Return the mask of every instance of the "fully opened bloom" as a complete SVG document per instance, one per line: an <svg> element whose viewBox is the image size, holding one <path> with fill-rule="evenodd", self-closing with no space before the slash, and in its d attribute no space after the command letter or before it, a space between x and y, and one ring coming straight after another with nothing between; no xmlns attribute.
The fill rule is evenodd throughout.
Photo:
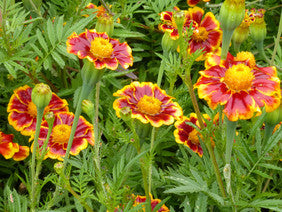
<svg viewBox="0 0 282 212"><path fill-rule="evenodd" d="M32 88L27 85L14 89L14 93L10 99L7 110L9 114L8 118L9 124L13 126L16 130L21 132L23 135L30 136L35 132L37 116L37 110L35 105L31 99ZM49 105L45 108L44 113L51 111L55 113L63 111L68 111L68 104L66 100L59 98L56 94L52 93L52 97Z"/></svg>
<svg viewBox="0 0 282 212"><path fill-rule="evenodd" d="M201 158L203 154L203 151L200 143L200 139L203 140L203 138L199 131L200 127L197 116L195 113L191 113L189 118L185 116L184 116L174 124L176 128L174 132L175 139L177 143L182 144L188 147L193 151L199 155ZM204 118L206 119L210 119L208 115L207 114L203 114ZM196 129L192 126L187 123L190 123L198 127L198 129Z"/></svg>
<svg viewBox="0 0 282 212"><path fill-rule="evenodd" d="M178 103L172 101L173 97L168 96L165 91L160 89L157 85L150 82L141 82L143 83L136 82L132 82L131 84L126 86L122 89L117 91L113 95L121 98L114 100L113 107L116 111L117 116L120 117L120 111L126 107L130 108L131 112L131 118L136 118L143 123L149 123L155 127L159 127L164 124L165 125L169 125L173 123L174 119L178 119L182 114L182 110Z"/></svg>
<svg viewBox="0 0 282 212"><path fill-rule="evenodd" d="M70 112L61 112L56 114L55 113L55 117L51 134L49 141L47 146L48 150L45 158L50 158L55 159L62 160L65 155L71 131L71 129L74 117L74 114ZM93 126L88 122L81 116L80 116L77 127L75 133L73 143L69 153L72 155L77 155L82 150L86 148L88 144L94 145L94 139ZM40 148L43 144L46 139L48 131L48 124L46 120L42 122L40 130L38 143ZM34 139L34 135L30 139L30 141Z"/></svg>
<svg viewBox="0 0 282 212"><path fill-rule="evenodd" d="M133 204L133 206L137 206L138 205L146 202L146 196L142 196L138 195L135 198L135 200ZM160 199L153 199L152 195L150 193L151 205L152 212L154 209L161 201ZM159 210L156 211L159 212L168 212L170 211L166 205L165 207L164 203ZM142 208L144 212L145 212L145 205L143 205Z"/></svg>
<svg viewBox="0 0 282 212"><path fill-rule="evenodd" d="M188 19L191 21L195 22L198 26L198 28L194 30L190 40L189 41L188 53L194 53L196 50L201 49L204 51L204 55L197 60L201 60L205 59L206 54L212 52L216 51L219 47L221 43L222 39L222 32L220 28L220 24L213 14L213 13L209 12L204 15L204 10L198 7L193 7L195 8L189 8L188 12L189 16Z"/></svg>
<svg viewBox="0 0 282 212"><path fill-rule="evenodd" d="M99 33L94 30L86 30L86 31L78 35L74 32L71 36L68 37L67 44L67 52L77 55L81 59L86 58L90 61L94 63L94 66L98 69L108 68L112 70L116 70L119 64L125 69L133 65L132 51L126 42L120 43L117 39L113 39L109 37L106 33Z"/></svg>
<svg viewBox="0 0 282 212"><path fill-rule="evenodd" d="M280 104L281 93L280 90L280 81L277 75L275 67L257 67L253 54L249 52L239 52L235 58L230 54L228 54L226 60L219 64L217 59L209 64L218 64L209 67L205 70L200 72L201 76L195 85L198 90L199 97L205 99L210 107L214 110L219 104L225 106L223 111L230 121L236 121L239 119L249 119L256 115L261 115L261 107L265 106L266 112L270 112L276 109Z"/></svg>

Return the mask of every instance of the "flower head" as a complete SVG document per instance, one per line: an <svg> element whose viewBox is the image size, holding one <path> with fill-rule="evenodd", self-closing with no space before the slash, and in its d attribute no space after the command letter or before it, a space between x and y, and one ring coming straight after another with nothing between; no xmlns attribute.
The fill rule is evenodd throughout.
<svg viewBox="0 0 282 212"><path fill-rule="evenodd" d="M253 9L252 8L251 13L249 16L253 21L251 25L250 26L250 32L252 39L256 42L261 42L265 39L267 32L266 28L266 24L264 20L265 9L261 9L255 10L257 9Z"/></svg>
<svg viewBox="0 0 282 212"><path fill-rule="evenodd" d="M191 7L193 7L197 5L198 3L203 2L208 2L211 0L187 0L187 4Z"/></svg>
<svg viewBox="0 0 282 212"><path fill-rule="evenodd" d="M198 28L193 30L193 33L190 40L189 41L189 45L188 52L193 54L196 50L201 49L204 51L204 55L196 60L204 60L206 55L206 54L216 51L219 47L221 43L222 37L222 32L220 28L220 24L213 14L213 13L209 12L204 15L204 10L198 7L193 7L195 8L189 8L189 17L188 15L189 20L197 24Z"/></svg>
<svg viewBox="0 0 282 212"><path fill-rule="evenodd" d="M115 100L113 106L116 111L117 116L120 117L120 110L125 107L129 107L131 110L131 117L139 120L143 123L149 123L155 127L159 127L164 124L169 125L173 123L174 119L178 119L182 114L182 110L178 103L172 101L173 97L168 96L165 91L160 89L157 85L150 82L141 82L143 83L136 82L132 82L131 84L124 87L123 89L119 90L112 95L117 96L121 98Z"/></svg>
<svg viewBox="0 0 282 212"><path fill-rule="evenodd" d="M37 110L35 104L31 100L32 88L27 85L14 89L14 93L10 99L7 110L9 114L8 118L9 124L13 126L16 130L21 132L24 135L28 136L32 135L35 131L37 116ZM48 106L44 109L44 114L50 111L56 113L62 111L68 111L68 104L66 100L60 98L54 93L52 93L52 97L50 102Z"/></svg>
<svg viewBox="0 0 282 212"><path fill-rule="evenodd" d="M94 30L86 30L86 31L78 35L74 32L71 36L68 37L67 44L67 52L77 55L81 59L86 58L90 61L94 63L95 68L98 69L108 68L112 70L116 70L119 64L125 69L133 65L132 51L126 42L120 43L117 39L113 39L109 37L106 33L99 33Z"/></svg>
<svg viewBox="0 0 282 212"><path fill-rule="evenodd" d="M136 206L142 203L145 203L146 201L146 196L142 196L138 195L135 198L135 200L133 204L133 206ZM154 209L161 201L160 199L153 199L152 195L150 193L151 205L152 212ZM163 205L162 205L160 209L156 212L168 212L170 211L167 206ZM145 210L145 205L142 206L143 210L144 212Z"/></svg>
<svg viewBox="0 0 282 212"><path fill-rule="evenodd" d="M195 113L191 113L189 118L185 116L184 116L179 120L177 120L174 124L176 128L174 132L175 139L177 143L183 144L199 155L201 158L203 154L203 151L200 143L200 139L203 140L203 138L200 132L199 133L200 127L197 116ZM210 120L210 118L207 114L203 114L203 115L206 120ZM190 123L198 127L198 129L196 129L187 123Z"/></svg>
<svg viewBox="0 0 282 212"><path fill-rule="evenodd" d="M13 143L14 134L4 134L4 133L0 131L0 154L2 155L7 159L13 158L16 161L20 161L25 159L29 154L29 147L25 146L21 146L16 143Z"/></svg>
<svg viewBox="0 0 282 212"><path fill-rule="evenodd" d="M53 125L53 127L49 141L47 146L48 150L45 158L48 158L62 160L65 155L68 143L69 138L74 117L74 114L69 112L61 112L56 114L55 115L55 119ZM80 116L77 127L75 133L73 143L70 152L71 155L75 155L79 154L79 152L87 147L89 142L92 145L94 145L94 141L93 126L89 123L81 116ZM39 142L39 147L42 147L48 133L48 124L46 120L42 122L40 130L38 144ZM31 135L30 141L34 140L34 135Z"/></svg>
<svg viewBox="0 0 282 212"><path fill-rule="evenodd" d="M280 99L281 95L280 88L280 81L277 75L275 67L264 67L260 68L256 64L254 56L249 52L239 52L235 58L230 54L228 54L226 60L221 62L221 64L218 63L217 57L214 57L214 62L210 60L209 64L214 64L214 66L207 67L205 71L200 71L201 76L195 85L198 90L199 97L205 99L210 107L214 110L218 104L225 106L223 111L230 121L236 121L239 119L249 119L255 115L261 115L261 109L259 108L265 106L266 111L270 112L276 109L280 104Z"/></svg>

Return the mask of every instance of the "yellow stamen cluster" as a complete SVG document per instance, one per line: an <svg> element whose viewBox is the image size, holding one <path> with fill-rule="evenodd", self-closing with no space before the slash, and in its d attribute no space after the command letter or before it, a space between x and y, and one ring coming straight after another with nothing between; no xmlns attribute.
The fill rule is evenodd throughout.
<svg viewBox="0 0 282 212"><path fill-rule="evenodd" d="M194 30L194 32L192 36L192 39L196 41L197 42L201 42L205 41L208 37L208 33L205 28L206 27L200 27L196 30Z"/></svg>
<svg viewBox="0 0 282 212"><path fill-rule="evenodd" d="M101 37L96 37L95 39L91 41L91 46L90 51L93 55L95 57L99 59L110 58L112 56L113 50L114 52L113 46L109 41L108 39L105 39Z"/></svg>
<svg viewBox="0 0 282 212"><path fill-rule="evenodd" d="M256 66L256 61L254 56L251 52L247 52L243 51L238 53L237 54L235 58L235 61L247 61L249 62L249 66L252 68Z"/></svg>
<svg viewBox="0 0 282 212"><path fill-rule="evenodd" d="M227 69L227 70L223 79L223 80L229 89L233 91L238 92L244 90L246 91L250 89L251 88L254 77L254 76L250 67L249 67L244 64L239 64L237 65L233 65L231 68Z"/></svg>
<svg viewBox="0 0 282 212"><path fill-rule="evenodd" d="M37 110L36 106L33 102L29 102L28 107L27 111L28 109L28 115L29 113L32 117L36 118L37 116Z"/></svg>
<svg viewBox="0 0 282 212"><path fill-rule="evenodd" d="M159 113L161 110L161 108L162 102L158 99L154 97L150 96L144 95L137 104L137 107L139 111L145 114L151 115L155 115Z"/></svg>
<svg viewBox="0 0 282 212"><path fill-rule="evenodd" d="M71 126L64 124L60 124L62 125L57 125L53 128L52 135L53 141L56 143L63 144L68 142L70 136L71 130Z"/></svg>

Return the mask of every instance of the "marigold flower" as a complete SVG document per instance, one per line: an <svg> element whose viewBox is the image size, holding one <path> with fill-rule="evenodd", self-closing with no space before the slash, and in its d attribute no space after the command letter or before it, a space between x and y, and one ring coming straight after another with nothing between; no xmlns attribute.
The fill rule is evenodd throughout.
<svg viewBox="0 0 282 212"><path fill-rule="evenodd" d="M193 7L197 5L198 3L203 2L208 2L211 0L187 0L187 4L191 7Z"/></svg>
<svg viewBox="0 0 282 212"><path fill-rule="evenodd" d="M280 88L280 81L277 75L275 67L257 67L254 56L249 52L239 52L235 58L230 54L228 54L226 60L219 64L217 59L209 64L218 64L207 68L205 71L200 71L201 76L195 85L198 90L199 98L202 98L206 100L211 108L215 109L218 104L225 106L223 111L230 121L236 121L239 119L249 119L256 115L261 115L261 109L259 108L265 106L266 112L270 112L276 109L280 104L281 93Z"/></svg>
<svg viewBox="0 0 282 212"><path fill-rule="evenodd" d="M86 58L90 61L94 63L94 66L98 69L108 68L112 70L116 70L119 64L125 69L133 65L132 51L126 42L120 43L117 39L113 39L109 37L106 33L99 33L94 30L86 30L86 31L78 35L74 32L71 36L68 37L67 44L67 52L77 55L81 59Z"/></svg>
<svg viewBox="0 0 282 212"><path fill-rule="evenodd" d="M16 143L11 142L13 141L14 135L12 134L4 134L4 133L0 131L0 154L4 156L6 158L4 159L9 159L13 157L15 153L19 151L19 145Z"/></svg>
<svg viewBox="0 0 282 212"><path fill-rule="evenodd" d="M200 139L203 140L203 138L200 132L199 133L200 127L197 116L195 113L191 113L189 118L185 116L184 116L179 120L177 120L174 124L176 128L174 132L174 136L177 143L182 144L188 147L193 151L199 155L201 158L203 154L203 151L200 143ZM210 120L210 118L207 114L203 114L203 116L206 120ZM186 123L191 123L198 127L198 129L196 129L190 125ZM212 140L212 144L214 145L214 143Z"/></svg>
<svg viewBox="0 0 282 212"><path fill-rule="evenodd" d="M28 136L32 135L35 132L37 116L37 110L35 104L31 100L32 88L26 85L16 89L10 99L7 110L9 114L8 118L9 124L13 126L16 130L21 132L21 134ZM48 106L44 109L44 114L50 111L55 113L63 111L68 111L68 104L66 100L60 98L54 93L52 93L52 97L50 102Z"/></svg>
<svg viewBox="0 0 282 212"><path fill-rule="evenodd" d="M146 201L146 196L143 196L137 195L133 204L133 206L136 206L142 203L145 203ZM152 195L150 193L151 205L152 212L154 209L161 201L160 199L153 199ZM166 205L165 207L164 203L159 210L156 211L159 212L168 212L170 211ZM144 212L145 212L145 205L143 205L142 208Z"/></svg>
<svg viewBox="0 0 282 212"><path fill-rule="evenodd" d="M194 30L190 40L189 41L188 53L194 53L196 50L201 49L204 51L204 55L200 56L202 57L197 58L197 60L204 60L206 55L208 53L216 51L219 47L221 43L222 39L222 32L220 28L220 24L219 22L215 17L213 13L209 12L204 15L204 10L198 7L193 7L195 8L189 8L189 20L194 22L198 25L198 29Z"/></svg>
<svg viewBox="0 0 282 212"><path fill-rule="evenodd" d="M112 95L117 96L122 98L114 100L113 107L116 111L117 116L120 117L120 112L122 108L127 107L131 108L131 118L135 118L139 119L143 123L149 123L155 127L159 127L164 124L165 125L169 125L173 123L174 119L178 119L182 114L182 110L178 103L172 101L173 97L167 95L165 91L160 89L157 85L150 82L141 82L143 83L136 82L132 82L131 84L124 87L123 89L119 90Z"/></svg>
<svg viewBox="0 0 282 212"><path fill-rule="evenodd" d="M61 112L55 114L55 119L53 125L53 127L49 141L47 146L48 150L45 158L48 158L62 160L65 155L71 131L71 129L74 117L74 114L70 112ZM94 139L93 126L88 122L81 116L80 116L77 127L76 129L72 146L70 150L70 155L78 155L80 151L86 148L88 144L94 145ZM42 122L40 130L38 142L40 147L42 147L44 142L46 139L48 132L48 124L46 120ZM33 134L29 140L31 141L35 138Z"/></svg>

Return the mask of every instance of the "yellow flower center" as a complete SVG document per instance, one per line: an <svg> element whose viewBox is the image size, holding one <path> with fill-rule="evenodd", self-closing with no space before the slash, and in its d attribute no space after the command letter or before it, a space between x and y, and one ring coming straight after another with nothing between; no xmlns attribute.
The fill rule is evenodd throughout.
<svg viewBox="0 0 282 212"><path fill-rule="evenodd" d="M237 53L236 58L235 56L235 61L248 61L250 66L250 67L254 68L252 67L255 67L256 63L254 55L250 52L243 52L245 51Z"/></svg>
<svg viewBox="0 0 282 212"><path fill-rule="evenodd" d="M90 51L93 55L95 57L99 59L108 58L110 58L112 54L113 50L114 52L113 45L108 41L110 40L99 37L96 37L95 39L91 41L91 46Z"/></svg>
<svg viewBox="0 0 282 212"><path fill-rule="evenodd" d="M56 143L63 144L68 142L70 136L71 130L71 126L64 124L60 124L62 125L56 125L53 129L52 135L53 139L54 142Z"/></svg>
<svg viewBox="0 0 282 212"><path fill-rule="evenodd" d="M189 133L189 137L188 138L193 144L198 145L200 144L199 137L203 138L202 137L202 136L198 131L194 129L193 131Z"/></svg>
<svg viewBox="0 0 282 212"><path fill-rule="evenodd" d="M234 91L248 90L251 87L254 76L252 72L251 68L243 64L237 64L239 65L234 65L226 71L225 75L223 79L223 80L228 87L230 89Z"/></svg>
<svg viewBox="0 0 282 212"><path fill-rule="evenodd" d="M160 112L161 108L161 106L162 102L158 99L154 97L150 96L144 95L137 104L137 106L138 110L145 114L154 115L158 114Z"/></svg>
<svg viewBox="0 0 282 212"><path fill-rule="evenodd" d="M208 33L209 34L206 30L205 27L199 27L198 29L194 30L194 32L192 36L193 40L195 40L197 42L201 42L205 41L208 37Z"/></svg>
<svg viewBox="0 0 282 212"><path fill-rule="evenodd" d="M28 107L28 113L33 117L37 117L37 110L36 106L33 102L29 102Z"/></svg>

